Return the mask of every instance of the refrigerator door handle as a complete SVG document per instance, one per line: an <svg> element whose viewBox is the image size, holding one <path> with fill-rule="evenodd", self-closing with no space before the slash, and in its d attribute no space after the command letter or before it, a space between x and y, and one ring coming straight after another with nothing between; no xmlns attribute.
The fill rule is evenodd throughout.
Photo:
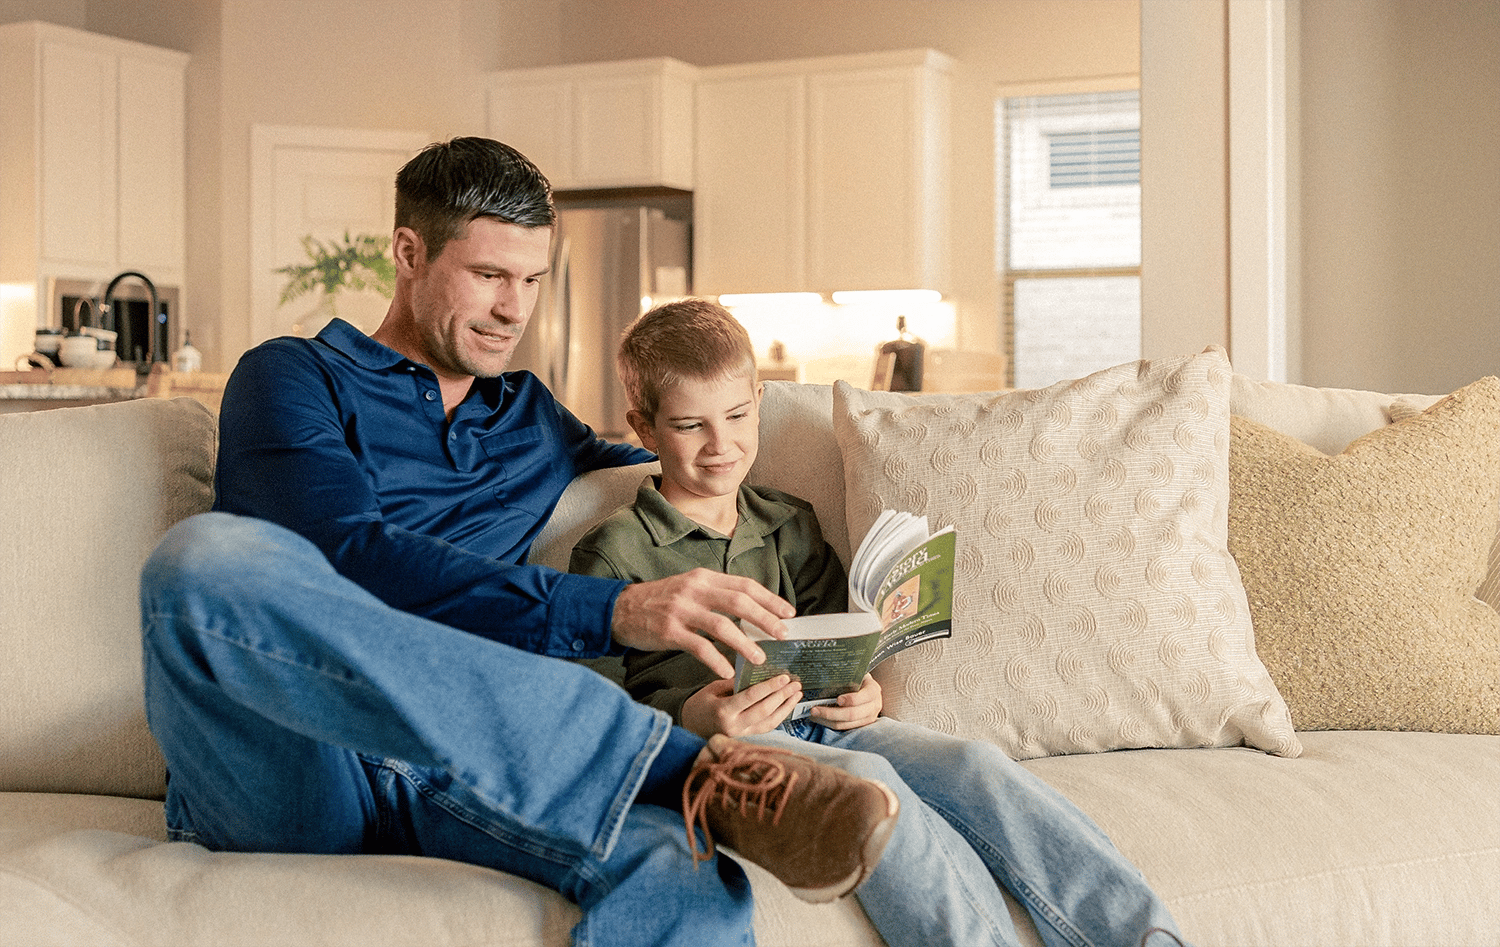
<svg viewBox="0 0 1500 947"><path fill-rule="evenodd" d="M562 236L559 241L554 278L554 297L553 317L550 323L553 338L549 340L548 365L548 386L556 396L562 397L566 396L570 367L570 347L571 323L575 315L573 311L571 285L571 242L567 236Z"/></svg>

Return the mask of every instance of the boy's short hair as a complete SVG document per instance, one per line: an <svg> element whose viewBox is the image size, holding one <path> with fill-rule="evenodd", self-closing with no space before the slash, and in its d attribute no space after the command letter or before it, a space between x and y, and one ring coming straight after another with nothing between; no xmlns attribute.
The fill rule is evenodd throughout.
<svg viewBox="0 0 1500 947"><path fill-rule="evenodd" d="M460 137L427 146L401 169L396 177L395 227L410 227L424 240L427 261L435 260L449 240L460 237L471 221L482 216L529 228L555 225L556 215L550 183L531 161L513 147L488 138Z"/></svg>
<svg viewBox="0 0 1500 947"><path fill-rule="evenodd" d="M755 376L756 359L748 331L725 309L714 301L698 298L688 298L659 305L636 319L623 333L616 364L631 407L653 424L663 393L686 379L717 380L744 374Z"/></svg>

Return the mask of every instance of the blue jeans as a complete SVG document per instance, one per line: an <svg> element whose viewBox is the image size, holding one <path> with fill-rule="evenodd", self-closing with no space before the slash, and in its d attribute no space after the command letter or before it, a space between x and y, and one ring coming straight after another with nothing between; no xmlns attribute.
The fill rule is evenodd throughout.
<svg viewBox="0 0 1500 947"><path fill-rule="evenodd" d="M782 729L746 739L799 752L852 773L885 782L901 797L901 816L881 863L855 895L888 945L953 945L959 947L1018 944L1018 937L1001 894L1002 886L1027 909L1047 947L1134 947L1152 926L1176 931L1175 922L1139 872L1086 814L991 743L959 738L885 717L854 730L837 731L805 719L784 723Z"/></svg>
<svg viewBox="0 0 1500 947"><path fill-rule="evenodd" d="M725 857L694 869L680 812L633 802L644 776L667 738L671 722L586 668L529 653L393 609L335 572L319 550L297 534L258 520L210 512L176 525L147 563L141 580L147 718L168 763L167 821L173 837L217 850L318 853L401 853L447 858L501 869L559 891L584 911L572 938L577 945L752 945L751 889L740 867Z"/></svg>

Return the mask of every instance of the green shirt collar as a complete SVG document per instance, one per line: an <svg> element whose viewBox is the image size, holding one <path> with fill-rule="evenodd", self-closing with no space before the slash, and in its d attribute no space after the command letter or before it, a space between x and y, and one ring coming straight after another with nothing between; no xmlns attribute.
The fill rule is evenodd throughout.
<svg viewBox="0 0 1500 947"><path fill-rule="evenodd" d="M797 508L771 495L764 494L747 484L741 484L737 499L739 520L732 538L695 522L671 505L659 491L659 476L647 476L638 488L634 510L653 543L659 547L671 546L694 534L703 539L730 540L729 559L744 550L764 546L764 539L797 514Z"/></svg>

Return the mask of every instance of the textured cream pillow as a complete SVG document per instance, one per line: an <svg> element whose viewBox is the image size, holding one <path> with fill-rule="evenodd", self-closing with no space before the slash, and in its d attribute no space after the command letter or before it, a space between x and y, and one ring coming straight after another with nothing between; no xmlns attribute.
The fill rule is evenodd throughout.
<svg viewBox="0 0 1500 947"><path fill-rule="evenodd" d="M1140 747L1252 746L1288 757L1301 752L1284 704L1256 655L1244 592L1226 544L1229 365L1221 350L1199 355L1132 363L1036 391L910 399L903 408L841 383L835 387L834 423L845 466L850 537L860 537L884 506L928 515L935 526L955 525L961 537L953 638L912 648L878 669L890 715L958 735L993 740L1016 758Z"/></svg>
<svg viewBox="0 0 1500 947"><path fill-rule="evenodd" d="M1262 425L1238 417L1232 420L1230 549L1238 560L1255 624L1258 649L1300 729L1378 729L1500 733L1500 614L1474 596L1486 573L1500 499L1500 381L1490 377L1470 385L1423 412L1363 436L1332 457Z"/></svg>

